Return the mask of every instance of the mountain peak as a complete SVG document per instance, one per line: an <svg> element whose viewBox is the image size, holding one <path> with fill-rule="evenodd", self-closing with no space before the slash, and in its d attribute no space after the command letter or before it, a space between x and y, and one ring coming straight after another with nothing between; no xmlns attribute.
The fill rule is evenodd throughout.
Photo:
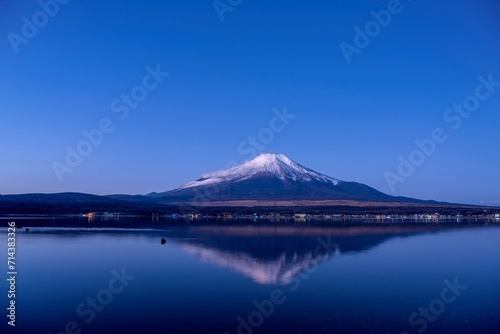
<svg viewBox="0 0 500 334"><path fill-rule="evenodd" d="M256 176L277 178L283 181L319 181L335 185L339 184L339 180L327 176L307 168L295 162L282 154L263 153L253 159L242 164L228 169L222 170L212 173L205 174L199 179L183 186L179 189L183 189L229 181L239 182Z"/></svg>
<svg viewBox="0 0 500 334"><path fill-rule="evenodd" d="M263 153L251 160L246 162L241 166L245 165L249 167L260 168L270 168L277 167L281 165L292 165L295 163L290 159L282 154Z"/></svg>
<svg viewBox="0 0 500 334"><path fill-rule="evenodd" d="M288 164L294 163L293 162L293 161L284 155L282 154L263 153L258 156L249 162L256 164L257 165L271 165L279 163Z"/></svg>
<svg viewBox="0 0 500 334"><path fill-rule="evenodd" d="M284 160L290 160L289 158L282 154L266 153L261 153L261 154L254 158L253 160L262 160L273 161L286 159Z"/></svg>
<svg viewBox="0 0 500 334"><path fill-rule="evenodd" d="M419 200L399 198L388 195L361 183L341 181L303 166L299 164L282 154L263 153L242 164L211 173L205 174L199 179L186 184L179 188L159 194L165 201L172 203L189 202L187 203L224 202L246 206L260 205L260 201L266 205L276 205L281 201L295 205L298 200L315 201L347 201L408 202L417 202Z"/></svg>

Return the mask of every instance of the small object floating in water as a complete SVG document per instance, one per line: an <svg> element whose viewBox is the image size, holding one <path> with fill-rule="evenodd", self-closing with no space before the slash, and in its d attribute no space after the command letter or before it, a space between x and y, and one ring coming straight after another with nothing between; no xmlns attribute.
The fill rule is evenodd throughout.
<svg viewBox="0 0 500 334"><path fill-rule="evenodd" d="M161 239L161 243L162 245L166 243L166 239L162 238Z"/></svg>
<svg viewBox="0 0 500 334"><path fill-rule="evenodd" d="M31 229L27 228L25 229L26 231L27 232Z"/></svg>

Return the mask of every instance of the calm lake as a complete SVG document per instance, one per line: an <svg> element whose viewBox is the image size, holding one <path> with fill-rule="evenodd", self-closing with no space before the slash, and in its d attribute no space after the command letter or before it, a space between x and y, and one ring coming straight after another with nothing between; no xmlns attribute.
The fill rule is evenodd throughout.
<svg viewBox="0 0 500 334"><path fill-rule="evenodd" d="M217 222L178 222L126 219L90 222L79 219L31 220L33 219L1 219L0 248L3 277L7 277L7 221L15 221L18 228L16 232L16 327L7 325L9 284L3 279L0 294L2 313L1 333L241 333L500 333L500 225L386 225L370 224L324 225L311 223Z"/></svg>

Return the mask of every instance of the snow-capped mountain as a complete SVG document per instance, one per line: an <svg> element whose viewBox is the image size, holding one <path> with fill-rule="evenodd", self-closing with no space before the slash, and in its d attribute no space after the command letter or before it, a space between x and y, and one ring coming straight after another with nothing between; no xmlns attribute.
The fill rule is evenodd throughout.
<svg viewBox="0 0 500 334"><path fill-rule="evenodd" d="M228 169L202 175L200 179L188 183L174 190L161 193L153 193L148 196L159 198L165 203L194 203L254 201L327 201L331 200L393 202L424 202L422 201L387 195L361 183L342 181L317 172L295 162L282 154L272 154L264 153L253 159L235 167Z"/></svg>
<svg viewBox="0 0 500 334"><path fill-rule="evenodd" d="M223 170L212 173L205 174L198 180L188 183L178 189L184 189L214 184L218 184L224 182L240 182L255 177L274 177L279 179L284 182L288 180L297 181L304 181L308 182L313 181L323 182L332 185L336 185L340 182L338 180L316 172L301 165L293 161L287 157L281 154L272 154L264 153L252 160L227 170Z"/></svg>

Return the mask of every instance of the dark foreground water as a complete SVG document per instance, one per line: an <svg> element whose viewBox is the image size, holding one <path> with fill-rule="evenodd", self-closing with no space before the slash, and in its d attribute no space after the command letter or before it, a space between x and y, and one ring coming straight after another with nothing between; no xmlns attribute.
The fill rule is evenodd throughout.
<svg viewBox="0 0 500 334"><path fill-rule="evenodd" d="M167 222L112 222L90 223L74 220L42 221L11 219L24 228L16 231L16 327L8 326L8 284L4 278L1 287L1 333L262 333L500 333L500 226L379 226L375 224L354 226L316 226L253 223L249 224L221 223L209 226L200 222L175 226ZM2 275L7 278L7 220L3 218L0 236L0 255ZM80 226L67 229L61 226Z"/></svg>

